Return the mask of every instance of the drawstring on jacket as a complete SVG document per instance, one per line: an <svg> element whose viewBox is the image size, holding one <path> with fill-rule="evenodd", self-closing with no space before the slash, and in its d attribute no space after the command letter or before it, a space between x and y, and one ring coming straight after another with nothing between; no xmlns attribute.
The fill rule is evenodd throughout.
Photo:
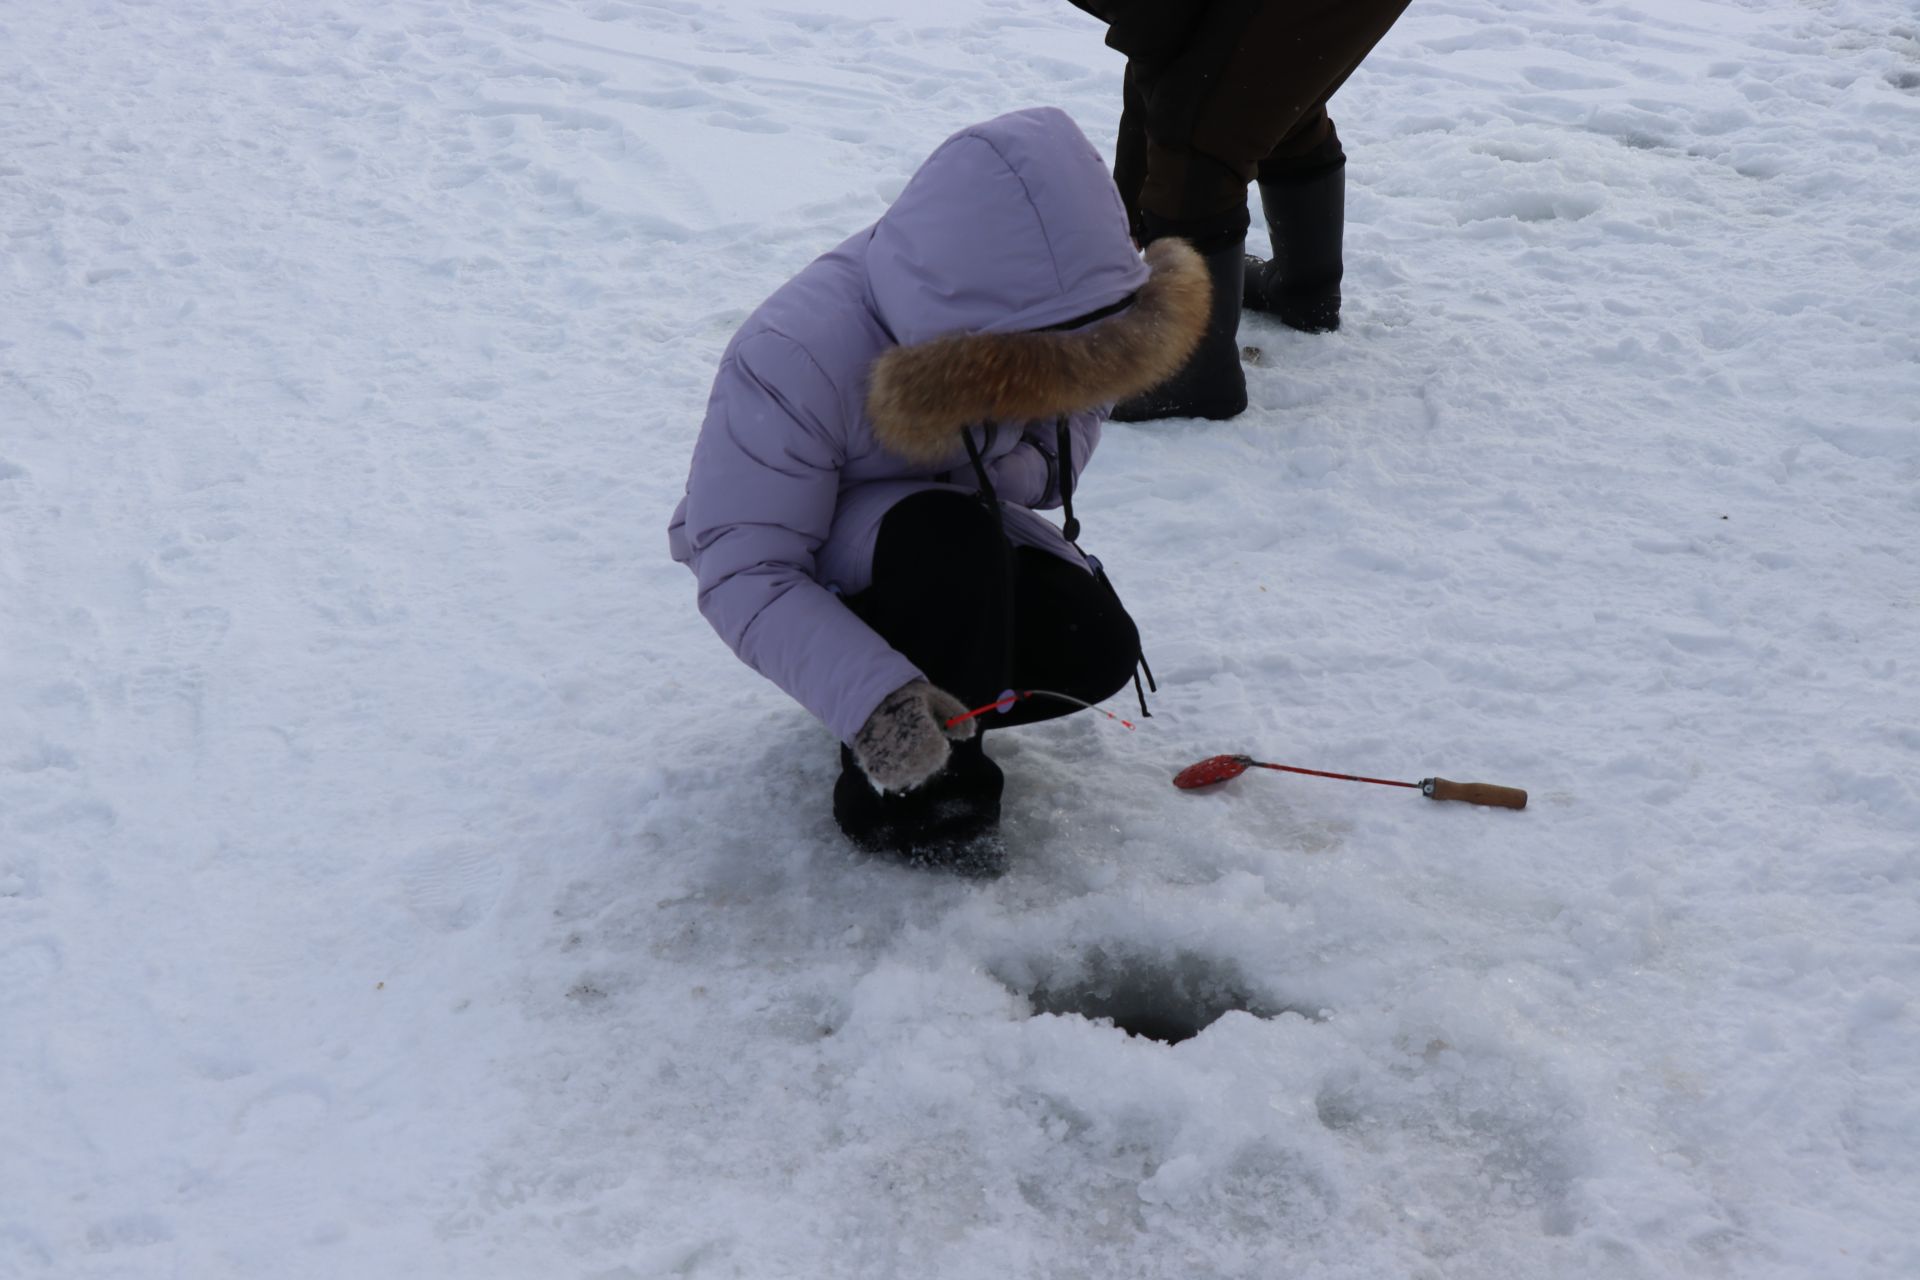
<svg viewBox="0 0 1920 1280"><path fill-rule="evenodd" d="M1016 642L1011 545L1006 535L1003 515L998 497L984 464L982 450L991 447L995 429L992 423L982 425L983 444L976 446L971 429L962 427L961 434L980 487L980 496L991 516L1002 552L1003 608L1004 627L1001 687L1011 689L1013 658Z"/></svg>
<svg viewBox="0 0 1920 1280"><path fill-rule="evenodd" d="M1075 479L1072 457L1072 444L1069 419L1064 415L1056 419L1056 460L1058 484L1064 515L1063 533L1069 543L1076 546L1081 524L1073 512L1072 497ZM1142 649L1138 654L1133 681L1143 718L1151 718L1140 676L1141 669L1145 671L1148 687L1157 693L1157 687ZM1082 550L1082 554L1091 562L1096 573L1118 603L1118 595L1099 561Z"/></svg>
<svg viewBox="0 0 1920 1280"><path fill-rule="evenodd" d="M1063 532L1067 541L1077 547L1080 525L1074 514L1072 504L1072 493L1075 481L1075 475L1072 464L1072 446L1068 418L1063 416L1056 420L1056 460L1058 483L1065 518Z"/></svg>
<svg viewBox="0 0 1920 1280"><path fill-rule="evenodd" d="M961 434L978 482L980 495L991 513L1007 562L1004 575L1006 598L1003 611L1006 621L1002 687L1012 688L1012 658L1015 647L1013 587L1011 552L998 497L985 465L982 452L993 444L994 424L982 424L983 442L976 444L971 428L962 428ZM1074 476L1069 419L1064 415L1056 419L1054 467L1064 515L1063 534L1088 563L1090 568L1125 612L1125 608L1099 560L1080 549L1076 543L1081 527L1072 507ZM1143 718L1151 718L1145 690L1159 691L1143 651L1137 653L1133 682ZM1141 670L1146 674L1146 690L1141 685Z"/></svg>

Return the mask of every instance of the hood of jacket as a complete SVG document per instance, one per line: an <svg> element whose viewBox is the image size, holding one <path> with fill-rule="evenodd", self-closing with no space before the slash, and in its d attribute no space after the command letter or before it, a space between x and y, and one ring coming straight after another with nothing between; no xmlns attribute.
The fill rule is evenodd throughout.
<svg viewBox="0 0 1920 1280"><path fill-rule="evenodd" d="M896 345L878 356L869 373L866 406L881 446L900 456L925 462L949 456L958 429L983 422L1044 419L1113 403L1155 386L1180 369L1205 330L1210 293L1204 265L1190 247L1175 239L1157 242L1143 259L1133 246L1120 198L1097 152L1067 115L1052 107L1007 114L955 134L930 156L872 231L863 254L867 286L875 314ZM1110 316L1071 329L1055 327L1118 306Z"/></svg>

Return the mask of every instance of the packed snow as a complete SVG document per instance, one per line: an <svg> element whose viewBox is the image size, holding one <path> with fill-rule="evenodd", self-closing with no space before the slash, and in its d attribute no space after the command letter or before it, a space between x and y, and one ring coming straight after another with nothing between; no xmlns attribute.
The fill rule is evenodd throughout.
<svg viewBox="0 0 1920 1280"><path fill-rule="evenodd" d="M1236 421L1110 427L1076 508L1141 628L1161 690L1136 730L1090 714L997 736L1014 869L984 885L856 855L831 823L834 742L712 636L665 541L718 352L761 297L880 210L943 136L1007 109L1054 103L1110 149L1123 66L1066 0L549 0L10 2L0 7L0 1277L394 1277L1887 1278L1920 1276L1920 19L1909 0L1418 0L1332 104L1351 158L1345 328L1313 337L1246 320L1252 410ZM1167 785L1180 766L1229 750L1310 768L1527 787L1524 813L1427 802L1412 792L1258 771L1206 794ZM1127 1004L1206 1028L1170 1045L1113 1024Z"/></svg>

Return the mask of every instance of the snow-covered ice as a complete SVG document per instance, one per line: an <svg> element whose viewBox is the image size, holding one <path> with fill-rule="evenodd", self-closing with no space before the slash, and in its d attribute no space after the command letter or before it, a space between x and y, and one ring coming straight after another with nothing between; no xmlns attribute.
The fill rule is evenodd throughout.
<svg viewBox="0 0 1920 1280"><path fill-rule="evenodd" d="M766 292L879 210L952 129L1014 107L1055 103L1110 146L1122 67L1065 1L329 0L328 4L13 0L0 7L0 1277L1296 1277L1887 1278L1920 1276L1920 16L1908 0L1419 0L1333 104L1351 156L1346 328L1315 338L1248 321L1252 411L1237 421L1110 428L1078 510L1142 628L1163 691L1136 732L1087 715L999 737L1017 867L991 885L914 873L850 853L827 813L833 744L708 632L664 540L718 351ZM1429 803L1406 792L1262 773L1197 796L1166 785L1178 767L1219 751L1402 779L1441 774L1529 788L1524 814ZM1172 1047L1085 1017L1116 991L1226 1015Z"/></svg>

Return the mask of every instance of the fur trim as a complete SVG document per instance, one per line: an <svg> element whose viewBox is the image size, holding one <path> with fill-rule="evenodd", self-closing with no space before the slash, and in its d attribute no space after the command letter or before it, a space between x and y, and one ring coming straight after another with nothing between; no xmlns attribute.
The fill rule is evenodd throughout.
<svg viewBox="0 0 1920 1280"><path fill-rule="evenodd" d="M1160 384L1182 368L1206 331L1211 286L1204 262L1187 242L1171 238L1155 241L1144 254L1152 274L1128 310L1078 330L957 335L890 350L876 360L870 374L866 408L880 444L896 457L931 465L951 458L959 428L982 422L1043 420L1126 399Z"/></svg>

